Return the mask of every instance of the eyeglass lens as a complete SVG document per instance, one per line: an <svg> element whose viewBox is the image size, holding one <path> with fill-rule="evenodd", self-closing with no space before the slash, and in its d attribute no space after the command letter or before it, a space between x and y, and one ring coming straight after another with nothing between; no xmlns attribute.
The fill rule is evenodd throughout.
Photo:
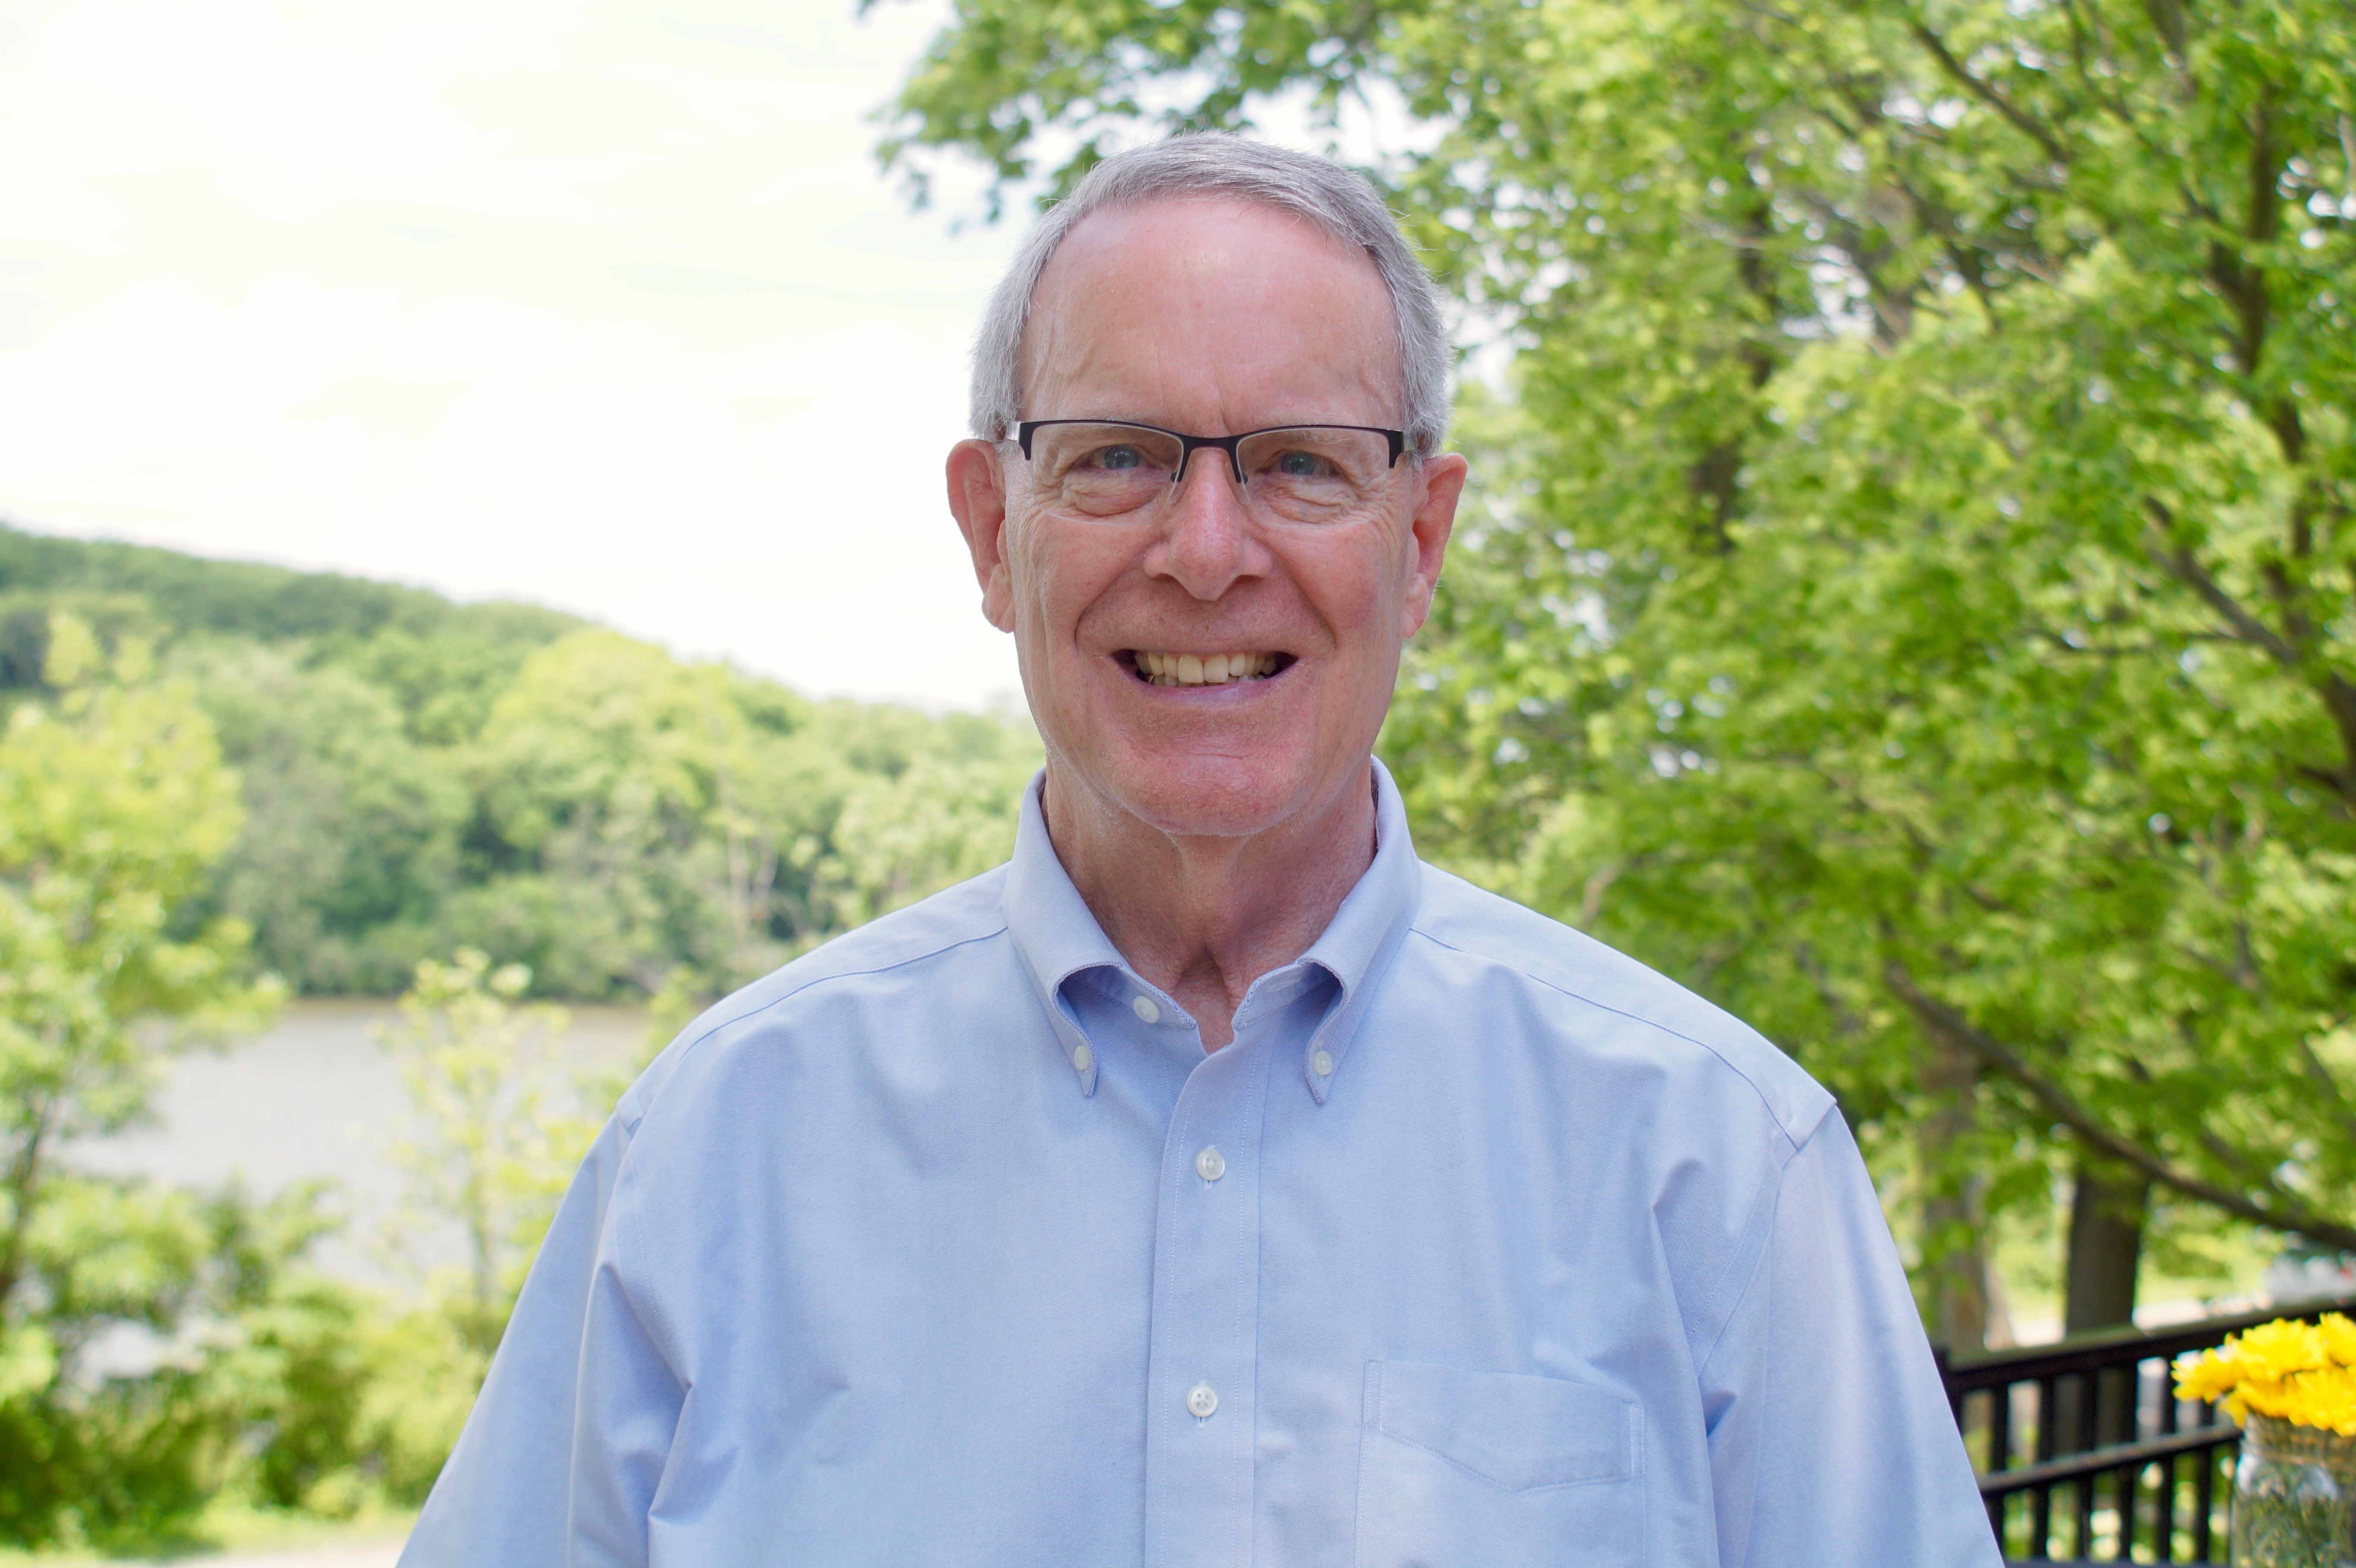
<svg viewBox="0 0 2356 1568"><path fill-rule="evenodd" d="M1330 426L1304 426L1258 432L1239 443L1237 453L1247 505L1258 514L1286 522L1312 524L1340 522L1368 509L1384 489L1390 466L1389 441L1380 432ZM1043 426L1033 433L1030 461L1033 485L1051 506L1088 517L1124 521L1168 499L1187 459L1182 442L1168 432L1121 424L1060 423ZM1198 447L1192 461L1227 467L1225 451Z"/></svg>

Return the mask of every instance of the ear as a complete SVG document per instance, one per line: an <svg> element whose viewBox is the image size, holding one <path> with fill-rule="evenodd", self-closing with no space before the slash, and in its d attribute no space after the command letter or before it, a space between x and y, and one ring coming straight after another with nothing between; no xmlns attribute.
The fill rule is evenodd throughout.
<svg viewBox="0 0 2356 1568"><path fill-rule="evenodd" d="M1416 507L1409 523L1410 560L1403 606L1402 639L1413 636L1425 622L1440 575L1456 510L1470 472L1466 458L1455 453L1444 453L1422 460L1419 465Z"/></svg>
<svg viewBox="0 0 2356 1568"><path fill-rule="evenodd" d="M1000 451L995 443L970 438L957 444L948 455L946 472L948 505L967 544L983 596L982 612L993 626L1005 633L1013 630L1012 589L1005 549L1006 504L1003 468Z"/></svg>

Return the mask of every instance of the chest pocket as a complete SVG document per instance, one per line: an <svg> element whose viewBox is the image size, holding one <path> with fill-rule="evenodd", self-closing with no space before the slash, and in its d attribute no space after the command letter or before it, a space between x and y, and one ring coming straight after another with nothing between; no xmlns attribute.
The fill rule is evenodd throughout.
<svg viewBox="0 0 2356 1568"><path fill-rule="evenodd" d="M1607 1568L1640 1568L1645 1563L1642 1409L1599 1388L1553 1378L1471 1371L1421 1363L1376 1361L1366 1367L1362 1420L1355 1568L1536 1568L1558 1563Z"/></svg>

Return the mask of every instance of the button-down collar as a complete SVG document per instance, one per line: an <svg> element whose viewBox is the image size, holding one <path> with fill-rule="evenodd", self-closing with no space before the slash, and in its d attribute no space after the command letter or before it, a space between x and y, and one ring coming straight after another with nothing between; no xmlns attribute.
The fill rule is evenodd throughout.
<svg viewBox="0 0 2356 1568"><path fill-rule="evenodd" d="M1058 1045L1075 1068L1081 1091L1093 1096L1098 1081L1096 1054L1064 989L1075 976L1100 968L1119 969L1140 994L1158 995L1135 976L1105 934L1060 862L1046 829L1041 798L1044 771L1024 789L1015 848L1004 885L1004 903L1009 930L1041 1006L1052 1022Z"/></svg>
<svg viewBox="0 0 2356 1568"><path fill-rule="evenodd" d="M1396 957L1414 918L1420 872L1398 787L1378 760L1372 764L1376 816L1376 850L1373 860L1316 941L1299 958L1254 980L1235 1017L1238 1037L1258 1019L1291 1001L1324 973L1338 987L1323 1019L1301 1047L1298 1069L1310 1093L1322 1104L1329 1093L1373 995ZM1186 1017L1174 999L1140 976L1110 943L1061 863L1045 825L1043 805L1044 771L1025 790L1004 894L1007 925L1044 1010L1083 1093L1095 1093L1104 1042L1091 1040L1066 988L1076 977L1098 969L1117 972L1108 987L1151 1002L1164 1025Z"/></svg>

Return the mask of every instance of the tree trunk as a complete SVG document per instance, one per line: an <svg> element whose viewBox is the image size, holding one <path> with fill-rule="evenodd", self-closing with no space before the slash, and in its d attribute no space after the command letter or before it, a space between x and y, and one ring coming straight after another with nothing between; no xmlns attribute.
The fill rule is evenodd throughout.
<svg viewBox="0 0 2356 1568"><path fill-rule="evenodd" d="M1975 1126L1979 1060L1964 1041L1930 1029L1918 1082L1933 1103L1917 1128L1917 1150L1923 1188L1921 1247L1927 1324L1933 1342L1954 1351L1979 1350L1987 1346L1990 1321L1988 1275L1983 1240L1982 1177L1971 1168L1966 1143Z"/></svg>
<svg viewBox="0 0 2356 1568"><path fill-rule="evenodd" d="M2081 1157L2074 1174L2065 1283L2064 1333L2071 1334L2132 1324L2141 1240L2150 1189L2149 1179L2129 1169ZM2065 1389L2061 1417L2064 1438L2074 1433L2086 1446L2130 1440L2135 1430L2135 1389L2132 1371L2122 1369L2104 1373L2095 1382L2094 1410L2083 1410L2075 1386Z"/></svg>
<svg viewBox="0 0 2356 1568"><path fill-rule="evenodd" d="M2064 1332L2070 1334L2132 1323L2141 1242L2150 1188L2148 1179L2130 1171L2082 1159L2074 1175L2066 1269Z"/></svg>

